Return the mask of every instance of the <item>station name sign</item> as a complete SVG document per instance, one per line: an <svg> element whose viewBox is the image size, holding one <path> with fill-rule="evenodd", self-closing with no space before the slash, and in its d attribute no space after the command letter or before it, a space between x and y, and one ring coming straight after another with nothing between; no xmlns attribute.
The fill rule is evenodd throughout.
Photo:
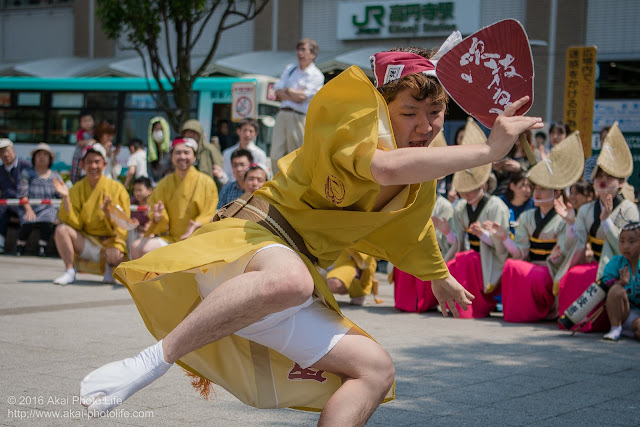
<svg viewBox="0 0 640 427"><path fill-rule="evenodd" d="M457 30L464 34L476 32L480 25L480 2L475 0L461 0L412 2L394 1L360 2L338 2L337 39L344 40L427 37L448 35L453 31Z"/></svg>

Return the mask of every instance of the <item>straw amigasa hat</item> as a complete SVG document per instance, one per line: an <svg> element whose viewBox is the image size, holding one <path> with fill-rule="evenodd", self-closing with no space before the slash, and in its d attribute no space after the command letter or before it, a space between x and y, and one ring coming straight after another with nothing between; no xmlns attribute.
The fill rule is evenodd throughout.
<svg viewBox="0 0 640 427"><path fill-rule="evenodd" d="M564 189L572 185L582 177L585 162L582 144L578 131L575 131L553 148L551 150L547 157L530 168L527 174L528 179L533 183L538 186L550 189L559 190Z"/></svg>
<svg viewBox="0 0 640 427"><path fill-rule="evenodd" d="M633 159L629 148L620 130L617 122L615 122L609 131L602 145L602 149L597 159L597 163L592 172L591 179L595 177L599 168L611 176L618 178L628 178L633 173Z"/></svg>
<svg viewBox="0 0 640 427"><path fill-rule="evenodd" d="M471 192L483 186L490 178L492 167L491 163L473 168L460 171L454 173L452 184L457 192ZM485 142L487 138L483 131L471 117L469 117L466 124L461 145L474 144L481 144Z"/></svg>
<svg viewBox="0 0 640 427"><path fill-rule="evenodd" d="M446 147L447 143L442 130L441 130L434 139L429 145L429 147Z"/></svg>

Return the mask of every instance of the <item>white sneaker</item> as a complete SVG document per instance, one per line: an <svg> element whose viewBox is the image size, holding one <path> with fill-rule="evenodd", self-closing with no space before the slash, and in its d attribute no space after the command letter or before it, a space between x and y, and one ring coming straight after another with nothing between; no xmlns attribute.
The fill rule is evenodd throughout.
<svg viewBox="0 0 640 427"><path fill-rule="evenodd" d="M350 303L351 305L364 306L366 301L366 296L363 296L359 297L351 298Z"/></svg>
<svg viewBox="0 0 640 427"><path fill-rule="evenodd" d="M80 399L81 404L88 408L90 417L98 417L112 410L133 394L164 374L172 365L164 360L161 340L157 344L144 350L135 357L107 364L87 375L81 382Z"/></svg>
<svg viewBox="0 0 640 427"><path fill-rule="evenodd" d="M62 285L66 285L75 282L76 277L75 270L73 269L68 269L70 270L66 270L64 274L55 279L53 283L55 284Z"/></svg>

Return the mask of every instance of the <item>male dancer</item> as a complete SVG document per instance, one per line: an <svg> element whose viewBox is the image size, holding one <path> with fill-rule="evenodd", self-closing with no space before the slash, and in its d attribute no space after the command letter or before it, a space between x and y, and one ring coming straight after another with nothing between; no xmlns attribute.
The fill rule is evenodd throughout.
<svg viewBox="0 0 640 427"><path fill-rule="evenodd" d="M150 331L161 341L130 359L109 364L89 374L81 384L81 397L89 409L108 410L163 374L175 362L201 376L220 384L246 403L259 407L293 407L322 410L319 425L364 425L393 386L394 366L387 352L354 324L342 316L328 287L313 265L327 267L348 247L379 257L422 279L431 280L435 296L457 316L456 301L464 310L473 298L449 273L439 251L430 217L435 198L435 179L453 172L491 162L504 157L522 131L542 128L541 119L513 115L529 98L518 99L497 118L487 144L449 147L427 147L443 126L447 95L433 74L435 70L428 51L413 49L409 52L385 52L374 55L376 88L357 67L351 67L324 87L310 103L304 147L279 160L280 174L250 197L238 200L217 215L226 218L204 226L189 239L160 249L119 269L115 275L129 288Z"/></svg>

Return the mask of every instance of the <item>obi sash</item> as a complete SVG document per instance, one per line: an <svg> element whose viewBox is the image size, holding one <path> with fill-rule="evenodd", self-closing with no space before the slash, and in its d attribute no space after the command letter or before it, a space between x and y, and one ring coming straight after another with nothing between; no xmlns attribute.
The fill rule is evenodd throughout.
<svg viewBox="0 0 640 427"><path fill-rule="evenodd" d="M479 202L475 210L474 210L470 204L466 205L467 214L469 221L469 225L477 221L477 219L486 205L489 199L489 196L485 194ZM470 248L476 251L476 252L480 252L480 238L477 236L471 233L469 228L465 228L468 238L470 244Z"/></svg>
<svg viewBox="0 0 640 427"><path fill-rule="evenodd" d="M543 219L540 209L536 208L534 216L536 227L533 233L529 238L530 242L530 252L529 257L531 261L544 261L551 253L553 248L557 242L557 239L540 239L539 236L542 230L556 215L556 211L552 209Z"/></svg>

